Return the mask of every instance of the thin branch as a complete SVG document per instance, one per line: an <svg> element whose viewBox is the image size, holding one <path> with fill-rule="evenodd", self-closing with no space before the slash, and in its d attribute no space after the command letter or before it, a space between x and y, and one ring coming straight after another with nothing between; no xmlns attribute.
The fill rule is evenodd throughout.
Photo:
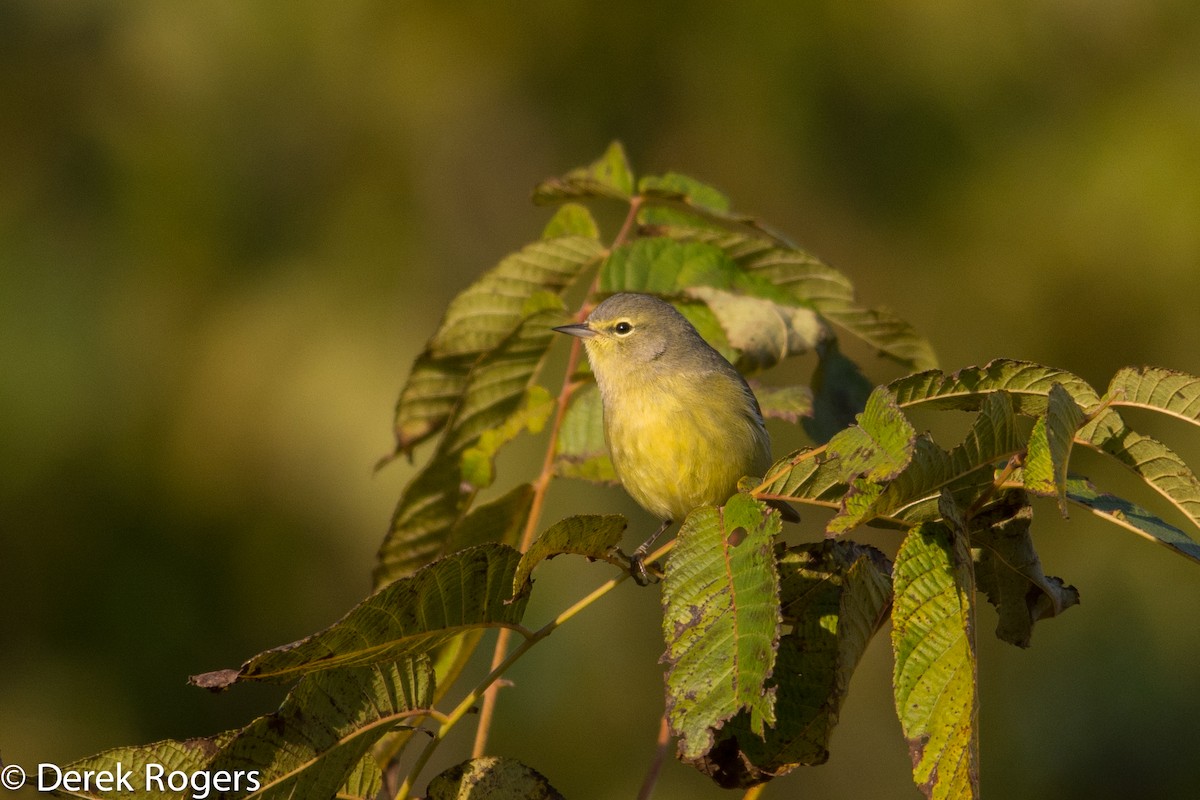
<svg viewBox="0 0 1200 800"><path fill-rule="evenodd" d="M534 492L527 521L518 548L524 553L528 549L539 527L545 497L554 475L554 464L558 438L570 399L580 384L573 379L583 352L581 340L571 336L571 344L562 386L557 399L557 405L541 470L533 483ZM472 751L472 758L482 757L485 753L497 702L499 685L495 684L488 687L484 695ZM638 195L631 198L627 215L610 248L614 248L625 242L633 230L643 198ZM512 635L506 630L500 631L494 648L490 668L494 672L505 662ZM588 310L587 301L596 292L599 282L599 271L588 288L583 305L574 318L578 322L586 318Z"/></svg>
<svg viewBox="0 0 1200 800"><path fill-rule="evenodd" d="M670 726L665 713L662 718L656 744L655 754L637 796L637 800L647 800L651 797L667 755L670 742Z"/></svg>

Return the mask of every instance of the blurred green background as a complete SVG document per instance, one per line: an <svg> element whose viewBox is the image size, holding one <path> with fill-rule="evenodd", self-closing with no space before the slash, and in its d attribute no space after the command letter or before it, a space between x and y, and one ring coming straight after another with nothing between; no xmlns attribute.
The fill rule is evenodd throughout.
<svg viewBox="0 0 1200 800"><path fill-rule="evenodd" d="M1200 372L1200 5L1179 2L840 3L464 3L7 0L0 9L0 755L7 764L61 763L112 746L216 733L274 708L279 691L250 686L216 697L183 685L187 674L223 667L329 624L366 593L375 550L411 466L399 463L372 477L372 462L390 449L390 411L408 368L451 297L505 254L537 236L548 212L526 202L534 182L595 158L619 137L642 173L677 169L713 183L854 279L866 303L889 305L928 334L947 369L1005 355L1072 369L1102 387L1119 365L1149 363ZM980 612L982 780L986 797L1192 797L1199 771L1200 567L1076 510L1067 525L1044 503L1034 532L1047 570L1081 589L1083 605L1039 626L1028 652L995 641L991 609ZM631 798L650 760L662 702L657 593L628 584L538 647L515 670L501 703L492 749L530 762L570 798ZM889 696L890 655L881 635L856 675L827 766L798 771L768 790L768 797L918 798ZM543 570L528 619L543 621L603 577L606 568L558 559ZM617 490L563 484L552 497L546 520L581 511L624 511L637 527L653 524ZM1183 424L1134 414L1130 420L1200 465L1200 432ZM696 773L669 761L656 798L723 796ZM1081 460L1083 471L1178 521L1155 498L1099 459ZM500 468L529 470L538 443L513 448ZM867 354L866 367L880 381L895 374ZM442 765L465 755L443 747Z"/></svg>

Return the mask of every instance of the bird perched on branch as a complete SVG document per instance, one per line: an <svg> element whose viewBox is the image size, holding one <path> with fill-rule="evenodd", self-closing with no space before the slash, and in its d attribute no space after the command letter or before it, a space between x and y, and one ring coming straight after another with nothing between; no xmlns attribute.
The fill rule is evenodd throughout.
<svg viewBox="0 0 1200 800"><path fill-rule="evenodd" d="M558 327L553 330L581 338L602 397L604 433L615 471L624 488L640 506L664 522L657 532L633 553L631 568L639 584L649 581L641 560L665 530L700 505L721 505L736 491L739 479L747 475L762 476L771 464L770 440L758 402L741 374L700 336L692 324L669 303L649 295L620 292L598 304L584 322ZM800 517L789 505L773 502L787 520L797 521Z"/></svg>

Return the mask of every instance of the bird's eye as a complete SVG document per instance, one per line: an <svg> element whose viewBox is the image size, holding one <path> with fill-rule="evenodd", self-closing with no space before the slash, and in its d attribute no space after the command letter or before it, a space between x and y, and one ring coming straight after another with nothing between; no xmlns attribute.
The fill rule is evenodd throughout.
<svg viewBox="0 0 1200 800"><path fill-rule="evenodd" d="M620 321L615 325L613 329L616 334L623 336L630 334L633 330L633 325L626 321Z"/></svg>

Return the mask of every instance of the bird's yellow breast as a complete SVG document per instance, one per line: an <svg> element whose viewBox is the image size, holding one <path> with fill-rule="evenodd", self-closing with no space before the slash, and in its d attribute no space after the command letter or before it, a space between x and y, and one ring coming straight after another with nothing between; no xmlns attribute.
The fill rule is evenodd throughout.
<svg viewBox="0 0 1200 800"><path fill-rule="evenodd" d="M769 440L740 380L717 371L700 375L653 375L646 371L635 380L624 380L619 388L603 384L605 433L614 467L626 491L644 508L662 519L680 520L696 506L721 504L736 491L738 480L745 475L761 475L770 464Z"/></svg>

